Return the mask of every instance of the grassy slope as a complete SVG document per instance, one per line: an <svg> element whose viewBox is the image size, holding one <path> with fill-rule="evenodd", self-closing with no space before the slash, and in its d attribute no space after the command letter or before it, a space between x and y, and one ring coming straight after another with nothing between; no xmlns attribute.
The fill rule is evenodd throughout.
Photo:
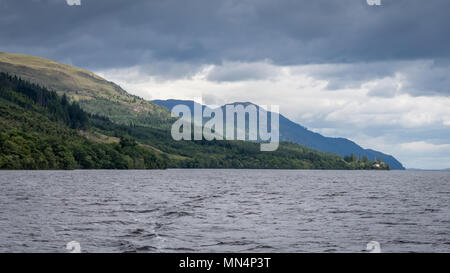
<svg viewBox="0 0 450 273"><path fill-rule="evenodd" d="M63 64L43 58L24 55L4 53L0 52L0 72L6 72L10 74L19 76L23 79L55 91L60 94L65 93L71 100L78 101L81 106L87 111L91 113L103 115L108 117L114 121L126 124L133 123L147 126L158 125L170 118L170 112L165 108L151 102L146 101L128 93L119 86L102 78L87 70Z"/></svg>

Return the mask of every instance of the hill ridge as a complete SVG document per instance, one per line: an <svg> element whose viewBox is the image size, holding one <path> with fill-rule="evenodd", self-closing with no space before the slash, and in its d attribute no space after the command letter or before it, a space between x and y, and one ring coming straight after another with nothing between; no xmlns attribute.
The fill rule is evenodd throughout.
<svg viewBox="0 0 450 273"><path fill-rule="evenodd" d="M346 138L340 137L327 137L315 132L311 131L305 127L290 120L281 114L280 115L280 141L286 141L296 143L318 151L337 154L343 157L353 154L363 157L366 156L371 160L375 158L382 157L383 160L390 165L391 169L401 170L405 169L401 162L400 162L391 155L371 149L367 149L360 146L355 142ZM165 107L169 110L174 106L178 104L184 104L191 108L191 111L195 101L170 99L168 100L153 100L153 102ZM226 105L232 105L241 104L241 102L226 103L222 107ZM259 108L260 106L251 102L244 102L244 105L252 104Z"/></svg>
<svg viewBox="0 0 450 273"><path fill-rule="evenodd" d="M118 85L101 77L90 71L85 69L65 64L59 63L49 59L21 54L13 54L0 52L0 72L4 72L12 75L16 75L23 79L49 89L56 91L59 95L66 94L71 100L76 101L89 113L102 115L108 117L117 122L127 124L131 123L144 125L150 124L154 121L166 120L170 118L170 114L166 109L146 100L134 95L130 94Z"/></svg>

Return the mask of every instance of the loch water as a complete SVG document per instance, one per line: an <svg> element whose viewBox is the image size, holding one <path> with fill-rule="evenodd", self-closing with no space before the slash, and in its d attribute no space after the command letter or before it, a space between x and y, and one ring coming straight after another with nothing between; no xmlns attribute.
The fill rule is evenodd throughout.
<svg viewBox="0 0 450 273"><path fill-rule="evenodd" d="M383 252L450 252L450 172L428 171L348 171L272 170L197 170L176 169L172 170L126 170L26 171L0 171L0 252L67 252L66 244L71 241L80 242L82 252L363 252L369 241L379 241Z"/></svg>

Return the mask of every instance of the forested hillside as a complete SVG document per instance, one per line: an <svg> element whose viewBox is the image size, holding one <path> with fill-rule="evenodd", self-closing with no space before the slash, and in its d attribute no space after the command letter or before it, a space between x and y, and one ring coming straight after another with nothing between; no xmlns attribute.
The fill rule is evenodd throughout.
<svg viewBox="0 0 450 273"><path fill-rule="evenodd" d="M106 80L90 71L80 68L60 63L44 58L19 54L15 54L0 52L0 71L12 75L16 75L27 81L57 92L60 95L66 94L69 100L78 102L81 107L88 113L101 115L107 117L115 122L125 124L135 124L156 127L167 125L167 119L170 119L170 112L163 107L128 93L115 83Z"/></svg>
<svg viewBox="0 0 450 273"><path fill-rule="evenodd" d="M121 143L96 143L81 136L79 132L89 130L91 126L89 115L81 109L77 103L70 103L65 96L61 97L55 93L17 78L0 73L0 169L71 169L80 168L103 169L166 168L166 160L151 150L127 142L123 136Z"/></svg>
<svg viewBox="0 0 450 273"><path fill-rule="evenodd" d="M337 155L322 153L292 143L281 143L277 152L261 152L259 143L236 141L172 141L169 130L161 128L153 128L146 126L129 125L113 122L109 118L87 113L75 102L70 102L65 95L61 96L54 92L4 73L0 73L0 169L73 169L77 168L128 169L163 168L272 168L295 169L387 169L389 166L376 167L375 163L366 159L347 161Z"/></svg>

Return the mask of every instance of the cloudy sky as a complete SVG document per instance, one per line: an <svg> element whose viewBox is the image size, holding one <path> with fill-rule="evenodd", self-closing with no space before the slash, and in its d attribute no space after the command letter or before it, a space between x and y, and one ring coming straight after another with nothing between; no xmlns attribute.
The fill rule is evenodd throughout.
<svg viewBox="0 0 450 273"><path fill-rule="evenodd" d="M450 0L381 0L381 6L369 6L365 0L103 0L0 0L0 51L36 55L89 69L119 84L129 91L147 99L191 99L201 95L208 104L217 104L239 101L249 101L259 104L278 104L282 114L311 129L329 136L347 137L367 148L377 149L395 156L408 168L450 168L450 158Z"/></svg>

